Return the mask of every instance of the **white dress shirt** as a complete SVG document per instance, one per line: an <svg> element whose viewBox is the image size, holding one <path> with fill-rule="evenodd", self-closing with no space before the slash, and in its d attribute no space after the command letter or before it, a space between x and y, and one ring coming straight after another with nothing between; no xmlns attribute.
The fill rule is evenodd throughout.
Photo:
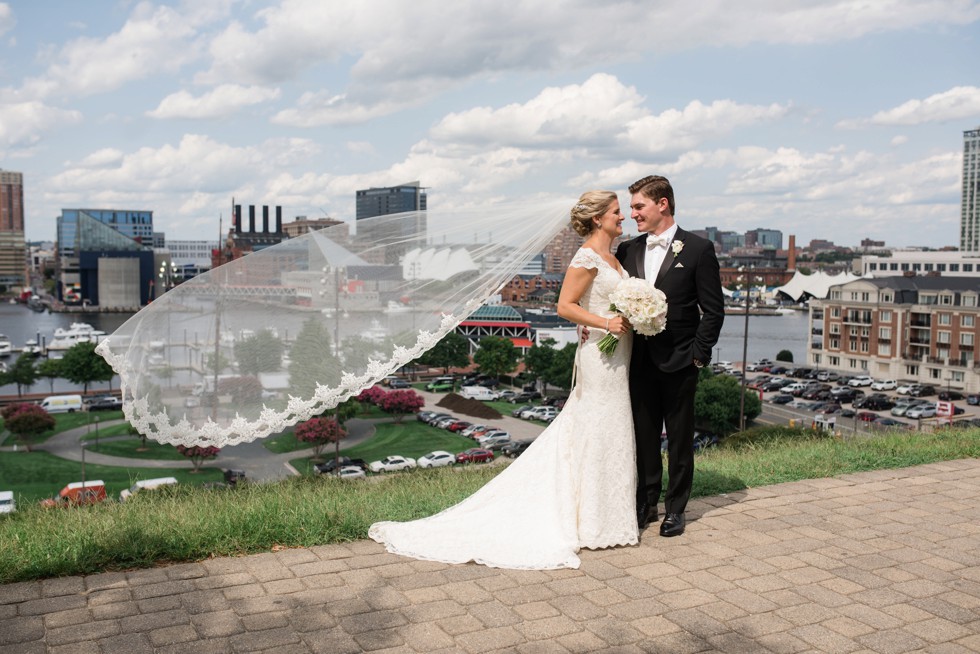
<svg viewBox="0 0 980 654"><path fill-rule="evenodd" d="M676 223L659 235L648 234L648 241L657 236L668 238L667 244L648 247L645 253L644 262L644 272L645 278L651 282L655 282L662 264L670 249L669 243L672 241L679 226Z"/></svg>

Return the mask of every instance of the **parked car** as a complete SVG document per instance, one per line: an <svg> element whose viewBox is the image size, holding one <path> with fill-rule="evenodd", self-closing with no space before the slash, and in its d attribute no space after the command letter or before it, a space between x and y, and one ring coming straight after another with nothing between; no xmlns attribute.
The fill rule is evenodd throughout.
<svg viewBox="0 0 980 654"><path fill-rule="evenodd" d="M801 382L795 382L787 385L781 388L781 392L785 393L789 393L795 397L799 397L805 392L807 388L805 383Z"/></svg>
<svg viewBox="0 0 980 654"><path fill-rule="evenodd" d="M894 407L894 402L886 397L869 397L864 399L860 408L873 411L882 411L889 410Z"/></svg>
<svg viewBox="0 0 980 654"><path fill-rule="evenodd" d="M338 477L342 479L361 479L366 477L366 474L364 470L357 466L344 466L339 471Z"/></svg>
<svg viewBox="0 0 980 654"><path fill-rule="evenodd" d="M525 404L511 411L511 417L519 417L525 411L534 408L535 405Z"/></svg>
<svg viewBox="0 0 980 654"><path fill-rule="evenodd" d="M841 403L852 403L856 399L864 397L864 391L850 387L841 387L831 391L832 398Z"/></svg>
<svg viewBox="0 0 980 654"><path fill-rule="evenodd" d="M392 389L407 389L412 387L406 380L399 378L394 378L389 380L388 387Z"/></svg>
<svg viewBox="0 0 980 654"><path fill-rule="evenodd" d="M481 448L472 448L456 454L456 463L470 463L489 462L494 459L494 454L489 450Z"/></svg>
<svg viewBox="0 0 980 654"><path fill-rule="evenodd" d="M490 428L485 425L481 424L474 424L462 429L459 433L460 435L466 437L472 437L475 432L482 431Z"/></svg>
<svg viewBox="0 0 980 654"><path fill-rule="evenodd" d="M831 371L820 371L817 373L816 380L823 382L836 382L840 377L838 373Z"/></svg>
<svg viewBox="0 0 980 654"><path fill-rule="evenodd" d="M875 420L879 417L876 413L868 411L860 411L855 416L858 420L866 422L871 422Z"/></svg>
<svg viewBox="0 0 980 654"><path fill-rule="evenodd" d="M415 468L417 464L414 459L397 455L392 455L378 461L373 461L368 466L371 472L378 473L392 472Z"/></svg>
<svg viewBox="0 0 980 654"><path fill-rule="evenodd" d="M899 395L908 395L912 389L916 385L911 383L901 383L896 387L895 392Z"/></svg>
<svg viewBox="0 0 980 654"><path fill-rule="evenodd" d="M931 418L936 416L936 407L934 403L924 403L910 408L905 412L905 417L912 419L916 419Z"/></svg>
<svg viewBox="0 0 980 654"><path fill-rule="evenodd" d="M916 385L909 391L909 395L913 397L924 397L931 396L936 394L936 388L930 385Z"/></svg>
<svg viewBox="0 0 980 654"><path fill-rule="evenodd" d="M13 491L0 491L0 514L14 513L16 510L16 504Z"/></svg>
<svg viewBox="0 0 980 654"><path fill-rule="evenodd" d="M774 396L769 399L770 403L780 405L784 404L788 404L794 401L793 396L785 393L781 393Z"/></svg>
<svg viewBox="0 0 980 654"><path fill-rule="evenodd" d="M431 468L452 465L455 461L455 456L449 452L443 451L433 451L418 458L417 462L418 468Z"/></svg>
<svg viewBox="0 0 980 654"><path fill-rule="evenodd" d="M419 411L416 415L416 420L422 422L427 423L430 418L436 414L436 412L428 411Z"/></svg>
<svg viewBox="0 0 980 654"><path fill-rule="evenodd" d="M520 416L521 418L539 420L548 422L558 415L559 412L557 408L541 405L543 406L534 407L523 412Z"/></svg>
<svg viewBox="0 0 980 654"><path fill-rule="evenodd" d="M107 495L104 480L92 480L90 481L69 483L56 495L52 498L43 500L39 503L46 508L87 505L97 503L107 500Z"/></svg>
<svg viewBox="0 0 980 654"><path fill-rule="evenodd" d="M501 454L510 458L515 458L525 451L530 446L533 441L531 440L520 440L518 441L511 441L503 445L500 450Z"/></svg>
<svg viewBox="0 0 980 654"><path fill-rule="evenodd" d="M517 393L511 390L506 390L498 392L497 401L509 401L511 397L514 397Z"/></svg>
<svg viewBox="0 0 980 654"><path fill-rule="evenodd" d="M912 426L907 423L887 417L880 417L870 423L870 426L874 428L897 428L899 427L908 429Z"/></svg>
<svg viewBox="0 0 980 654"><path fill-rule="evenodd" d="M496 444L502 444L511 442L511 438L509 434L501 431L489 434L478 439L478 442L481 448L488 449L492 449L492 446Z"/></svg>
<svg viewBox="0 0 980 654"><path fill-rule="evenodd" d="M905 416L908 410L913 407L928 403L927 401L921 400L917 400L913 398L901 398L895 404L890 411L892 416L900 417Z"/></svg>
<svg viewBox="0 0 980 654"><path fill-rule="evenodd" d="M449 418L456 419L449 414L445 413L433 413L425 420L426 424L433 425L437 422L444 419Z"/></svg>
<svg viewBox="0 0 980 654"><path fill-rule="evenodd" d="M865 387L870 386L875 381L869 376L859 376L855 377L848 382L848 385L852 387Z"/></svg>
<svg viewBox="0 0 980 654"><path fill-rule="evenodd" d="M529 402L533 400L539 399L542 397L540 392L536 391L522 391L513 396L508 401L515 404Z"/></svg>
<svg viewBox="0 0 980 654"><path fill-rule="evenodd" d="M871 389L876 391L893 390L897 388L897 381L889 379L887 380L877 380L871 384Z"/></svg>
<svg viewBox="0 0 980 654"><path fill-rule="evenodd" d="M442 376L434 379L425 385L425 390L432 392L445 392L454 390L455 384L455 378L451 376Z"/></svg>
<svg viewBox="0 0 980 654"><path fill-rule="evenodd" d="M171 476L167 477L140 480L136 481L129 489L124 489L120 494L120 501L126 501L138 492L148 490L155 490L164 487L175 485L179 482L175 478Z"/></svg>
<svg viewBox="0 0 980 654"><path fill-rule="evenodd" d="M100 395L84 399L85 408L90 411L99 410L118 410L122 408L122 400L112 395Z"/></svg>
<svg viewBox="0 0 980 654"><path fill-rule="evenodd" d="M549 396L542 399L541 404L543 406L555 407L555 408L559 409L563 407L565 402L567 401L568 397L563 395L552 395L554 396Z"/></svg>
<svg viewBox="0 0 980 654"><path fill-rule="evenodd" d="M358 467L363 470L367 470L367 463L363 458L352 459L346 456L342 456L338 458L331 458L324 462L313 465L314 473L321 474L332 474L338 467Z"/></svg>
<svg viewBox="0 0 980 654"><path fill-rule="evenodd" d="M446 427L447 430L455 433L459 433L473 424L468 421L462 420L457 420Z"/></svg>
<svg viewBox="0 0 980 654"><path fill-rule="evenodd" d="M941 391L938 395L938 399L942 401L949 401L962 400L966 397L962 392L954 390L947 390Z"/></svg>
<svg viewBox="0 0 980 654"><path fill-rule="evenodd" d="M432 426L442 429L448 429L449 426L458 421L457 417L451 415L447 415L447 416L436 418L432 420L429 424Z"/></svg>
<svg viewBox="0 0 980 654"><path fill-rule="evenodd" d="M967 404L974 406L980 405L980 394L969 394L966 398Z"/></svg>

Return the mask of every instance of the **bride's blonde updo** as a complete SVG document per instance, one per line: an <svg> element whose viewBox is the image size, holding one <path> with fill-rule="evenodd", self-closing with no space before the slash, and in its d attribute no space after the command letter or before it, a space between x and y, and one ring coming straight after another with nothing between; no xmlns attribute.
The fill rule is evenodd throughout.
<svg viewBox="0 0 980 654"><path fill-rule="evenodd" d="M577 204L570 211L571 225L577 234L583 237L588 237L597 227L595 219L604 215L612 203L617 197L616 193L609 191L594 190L583 193L580 197Z"/></svg>

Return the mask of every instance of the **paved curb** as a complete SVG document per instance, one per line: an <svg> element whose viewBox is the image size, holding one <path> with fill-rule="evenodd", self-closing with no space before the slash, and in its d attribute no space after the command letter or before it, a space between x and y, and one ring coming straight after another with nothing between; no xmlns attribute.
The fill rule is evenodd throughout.
<svg viewBox="0 0 980 654"><path fill-rule="evenodd" d="M665 540L648 528L640 546L582 553L582 569L559 571L513 571L415 561L386 553L378 544L366 541L167 566L153 569L0 585L0 652L251 652L256 651L334 653L376 651L397 654L420 652L755 652L796 653L835 652L978 652L980 641L980 460L970 459L769 486L691 502L686 535Z"/></svg>

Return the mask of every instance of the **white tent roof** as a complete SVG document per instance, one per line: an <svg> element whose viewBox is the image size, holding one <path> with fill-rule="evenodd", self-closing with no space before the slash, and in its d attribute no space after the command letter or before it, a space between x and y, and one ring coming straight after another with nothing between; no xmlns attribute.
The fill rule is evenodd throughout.
<svg viewBox="0 0 980 654"><path fill-rule="evenodd" d="M402 262L403 274L406 279L433 279L444 281L462 272L478 269L467 249L462 247L456 248L429 248L423 249L417 248L407 251Z"/></svg>
<svg viewBox="0 0 980 654"><path fill-rule="evenodd" d="M797 270L793 277L787 284L774 288L775 292L785 294L795 301L800 301L805 294L820 299L826 299L830 287L850 282L861 278L849 272L843 272L836 275L829 275L821 271L806 276Z"/></svg>

